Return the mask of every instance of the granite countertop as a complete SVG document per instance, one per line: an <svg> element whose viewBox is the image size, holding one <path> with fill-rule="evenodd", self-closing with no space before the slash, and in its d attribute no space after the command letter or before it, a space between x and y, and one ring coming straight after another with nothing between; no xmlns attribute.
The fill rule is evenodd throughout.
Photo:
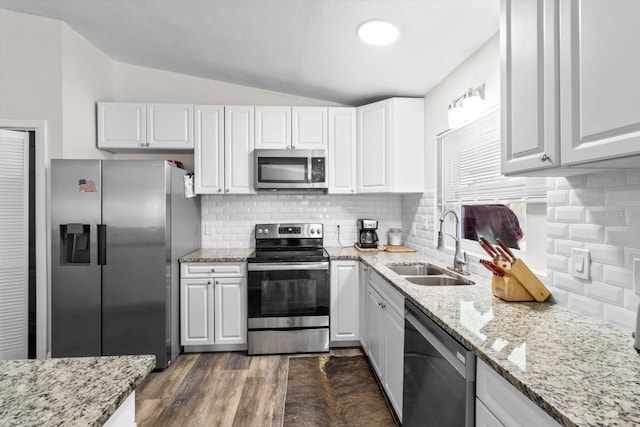
<svg viewBox="0 0 640 427"><path fill-rule="evenodd" d="M251 248L252 249L200 249L183 256L178 260L181 262L243 262L247 260L247 257L255 250Z"/></svg>
<svg viewBox="0 0 640 427"><path fill-rule="evenodd" d="M506 302L492 295L490 279L473 273L469 278L477 284L469 286L423 286L412 284L386 267L387 263L408 263L425 262L446 267L443 263L418 253L361 252L351 248L326 248L332 260L361 260L371 267L436 322L559 422L567 426L617 426L640 425L640 355L635 350L630 332L550 302ZM226 261L224 252L222 258L208 257L206 261Z"/></svg>
<svg viewBox="0 0 640 427"><path fill-rule="evenodd" d="M151 355L141 356L119 356L62 358L0 361L0 425L16 427L21 426L102 426L155 366L155 356Z"/></svg>

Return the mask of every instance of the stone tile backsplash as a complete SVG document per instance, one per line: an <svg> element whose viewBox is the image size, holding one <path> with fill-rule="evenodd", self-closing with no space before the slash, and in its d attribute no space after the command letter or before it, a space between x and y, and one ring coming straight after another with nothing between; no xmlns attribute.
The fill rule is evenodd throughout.
<svg viewBox="0 0 640 427"><path fill-rule="evenodd" d="M257 223L290 222L319 222L324 224L324 245L330 247L339 246L337 229L340 225L340 244L352 247L357 237L357 218L377 219L379 223L378 235L382 243L387 244L386 230L390 228L400 228L402 223L402 204L400 195L375 194L359 195L261 195L221 195L201 196L202 224L202 248L249 248L254 246L254 228Z"/></svg>

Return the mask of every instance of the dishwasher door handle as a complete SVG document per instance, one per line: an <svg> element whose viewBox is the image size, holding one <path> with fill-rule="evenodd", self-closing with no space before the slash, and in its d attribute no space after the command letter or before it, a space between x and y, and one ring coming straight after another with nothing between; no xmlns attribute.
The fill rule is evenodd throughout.
<svg viewBox="0 0 640 427"><path fill-rule="evenodd" d="M456 371L464 378L466 378L465 362L461 361L460 357L466 361L463 355L456 351L460 356L451 352L437 337L426 328L422 324L415 316L407 312L405 314L405 318L427 341L431 345L445 358L449 364L453 366Z"/></svg>

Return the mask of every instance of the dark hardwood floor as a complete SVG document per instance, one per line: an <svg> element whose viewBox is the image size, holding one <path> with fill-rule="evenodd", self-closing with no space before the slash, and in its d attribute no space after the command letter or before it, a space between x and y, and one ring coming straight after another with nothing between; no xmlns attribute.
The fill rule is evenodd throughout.
<svg viewBox="0 0 640 427"><path fill-rule="evenodd" d="M245 352L206 353L181 354L171 367L162 372L152 372L136 390L136 422L139 427L162 426L282 426L284 417L284 407L287 383L288 363L290 357L300 357L306 355L285 355L247 356ZM331 354L342 356L363 354L360 348L332 349Z"/></svg>

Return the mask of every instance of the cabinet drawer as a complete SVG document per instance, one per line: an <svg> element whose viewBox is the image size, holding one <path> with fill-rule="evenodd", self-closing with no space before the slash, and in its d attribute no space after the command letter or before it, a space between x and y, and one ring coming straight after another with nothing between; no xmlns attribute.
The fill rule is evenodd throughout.
<svg viewBox="0 0 640 427"><path fill-rule="evenodd" d="M404 319L404 296L399 292L379 274L370 268L369 273L369 282L371 285L392 307Z"/></svg>
<svg viewBox="0 0 640 427"><path fill-rule="evenodd" d="M219 277L242 277L246 276L246 263L237 263L185 263L181 264L181 277L184 278Z"/></svg>
<svg viewBox="0 0 640 427"><path fill-rule="evenodd" d="M476 396L482 401L489 411L495 415L503 425L512 426L532 427L537 426L559 426L559 424L549 415L534 403L482 360L478 359L477 366Z"/></svg>

